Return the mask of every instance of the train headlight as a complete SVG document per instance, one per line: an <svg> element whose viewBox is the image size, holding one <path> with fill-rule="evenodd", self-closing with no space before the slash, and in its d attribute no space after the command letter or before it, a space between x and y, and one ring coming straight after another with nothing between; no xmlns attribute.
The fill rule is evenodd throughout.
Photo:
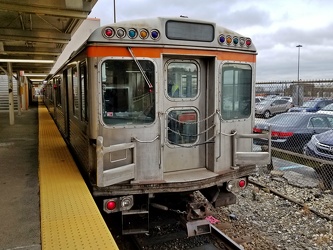
<svg viewBox="0 0 333 250"><path fill-rule="evenodd" d="M227 184L226 190L227 189L230 193L233 189L233 185L234 187L233 183L234 185L233 181L229 181Z"/></svg>
<svg viewBox="0 0 333 250"><path fill-rule="evenodd" d="M127 196L119 198L121 199L121 206L120 210L130 210L132 207L134 203L133 200L133 196Z"/></svg>

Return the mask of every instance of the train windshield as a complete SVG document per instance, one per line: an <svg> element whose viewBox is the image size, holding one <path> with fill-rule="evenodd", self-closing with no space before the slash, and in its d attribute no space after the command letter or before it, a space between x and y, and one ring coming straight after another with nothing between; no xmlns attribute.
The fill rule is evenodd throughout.
<svg viewBox="0 0 333 250"><path fill-rule="evenodd" d="M250 65L230 63L225 63L222 68L222 97L222 108L221 106L222 114L222 119L227 120L235 119L248 118L251 114L252 83L252 70Z"/></svg>
<svg viewBox="0 0 333 250"><path fill-rule="evenodd" d="M134 60L107 60L102 63L101 71L102 89L102 103L103 119L106 124L113 125L118 125L145 124L152 123L155 119L155 74L154 76L155 69L154 65L151 61L145 60L140 60L138 61L145 75L143 75ZM151 86L145 81L145 76L148 78Z"/></svg>

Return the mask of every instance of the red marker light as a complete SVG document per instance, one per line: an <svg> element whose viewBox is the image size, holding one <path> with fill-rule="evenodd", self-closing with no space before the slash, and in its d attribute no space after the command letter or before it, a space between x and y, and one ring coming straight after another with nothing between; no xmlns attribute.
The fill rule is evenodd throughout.
<svg viewBox="0 0 333 250"><path fill-rule="evenodd" d="M106 207L108 210L112 210L116 208L116 202L114 201L108 201L106 205Z"/></svg>
<svg viewBox="0 0 333 250"><path fill-rule="evenodd" d="M108 36L112 36L112 32L113 33L111 29L107 29L105 32L106 35Z"/></svg>
<svg viewBox="0 0 333 250"><path fill-rule="evenodd" d="M114 36L115 32L114 31L111 27L108 27L104 29L103 34L105 38L110 38Z"/></svg>
<svg viewBox="0 0 333 250"><path fill-rule="evenodd" d="M240 180L238 184L240 188L242 188L246 186L246 181L244 180Z"/></svg>
<svg viewBox="0 0 333 250"><path fill-rule="evenodd" d="M247 38L249 39L246 39L246 44L248 47L252 44L251 39Z"/></svg>

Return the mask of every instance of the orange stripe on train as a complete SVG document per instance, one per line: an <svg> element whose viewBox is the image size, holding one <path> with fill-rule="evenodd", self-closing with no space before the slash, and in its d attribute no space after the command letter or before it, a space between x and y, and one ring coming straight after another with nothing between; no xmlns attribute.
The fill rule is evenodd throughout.
<svg viewBox="0 0 333 250"><path fill-rule="evenodd" d="M162 54L172 54L191 55L195 56L199 55L210 56L208 55L215 56L220 60L231 60L249 62L256 62L256 55L250 54L245 54L237 52L215 51L200 50L186 49L162 48L132 48L133 53L137 57L160 58ZM99 46L91 46L87 48L87 56L90 57L121 56L126 57L131 56L129 52L126 47L121 47Z"/></svg>

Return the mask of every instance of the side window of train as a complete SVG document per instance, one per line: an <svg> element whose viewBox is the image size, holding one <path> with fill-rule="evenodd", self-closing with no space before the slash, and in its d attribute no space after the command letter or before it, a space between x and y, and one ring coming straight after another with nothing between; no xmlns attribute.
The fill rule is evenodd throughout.
<svg viewBox="0 0 333 250"><path fill-rule="evenodd" d="M79 115L79 86L78 75L78 71L77 67L73 67L72 72L72 84L73 102L73 115L76 117L80 116Z"/></svg>
<svg viewBox="0 0 333 250"><path fill-rule="evenodd" d="M222 75L221 98L221 109L222 119L227 120L246 118L251 115L251 109L252 87L252 69L250 65L244 64L229 63L225 63L222 67Z"/></svg>
<svg viewBox="0 0 333 250"><path fill-rule="evenodd" d="M87 112L87 76L86 63L81 63L80 66L80 90L81 116L81 120L84 121L88 121Z"/></svg>
<svg viewBox="0 0 333 250"><path fill-rule="evenodd" d="M56 106L58 107L62 107L62 102L61 87L61 79L60 77L55 79L55 83L54 87L56 91Z"/></svg>
<svg viewBox="0 0 333 250"><path fill-rule="evenodd" d="M167 69L167 93L170 98L193 98L197 96L198 92L198 65L193 62L179 62L175 61L168 64Z"/></svg>
<svg viewBox="0 0 333 250"><path fill-rule="evenodd" d="M148 124L153 123L155 119L155 67L152 61L146 60L137 60L143 71L141 71L134 60L105 60L101 65L102 101L102 111L104 123L110 125L125 125Z"/></svg>

